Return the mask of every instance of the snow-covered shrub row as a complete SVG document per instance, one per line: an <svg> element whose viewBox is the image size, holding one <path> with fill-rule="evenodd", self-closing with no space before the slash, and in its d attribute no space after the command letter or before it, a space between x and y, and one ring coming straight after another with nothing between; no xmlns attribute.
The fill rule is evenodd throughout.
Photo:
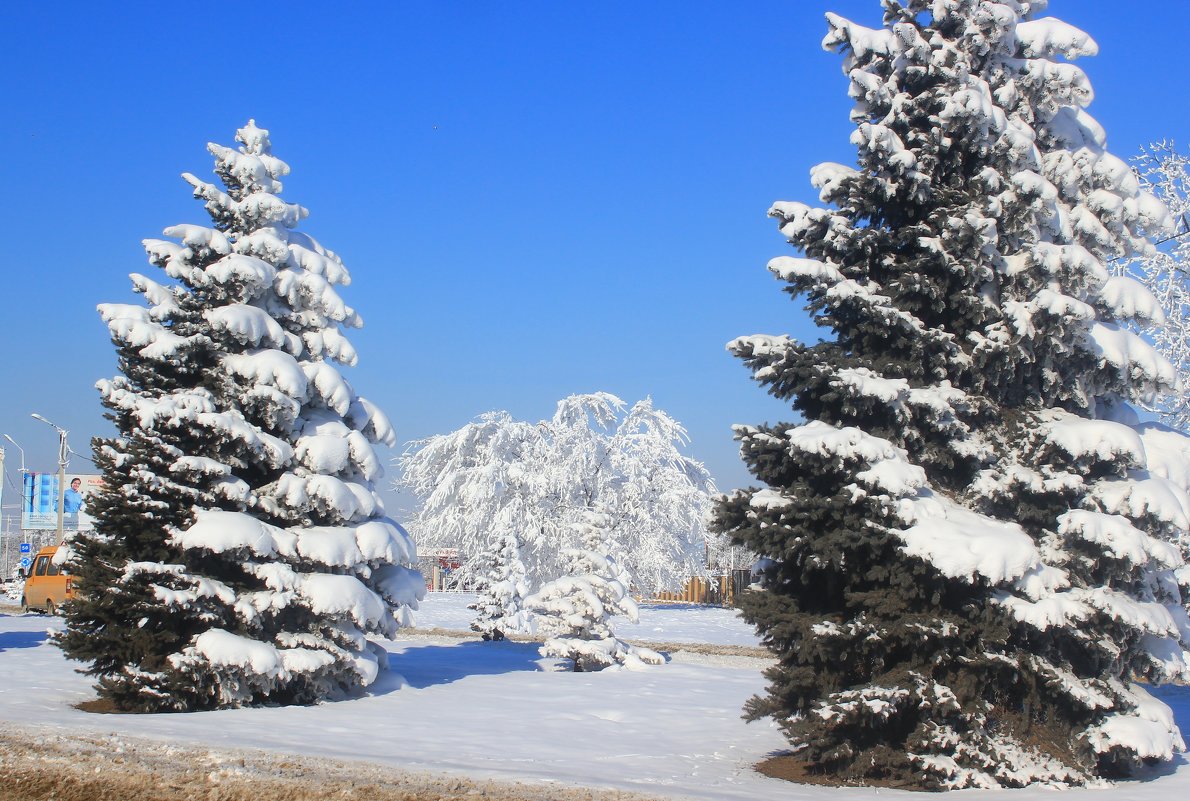
<svg viewBox="0 0 1190 801"><path fill-rule="evenodd" d="M467 560L460 569L463 579L479 577L495 536L515 536L531 587L561 576L566 566L563 549L578 546L572 524L583 519L589 508L599 504L611 518L608 525L609 549L627 574L631 591L643 594L680 587L687 576L705 573L706 527L714 485L704 466L679 451L687 437L682 426L646 399L629 408L613 394L597 393L570 396L559 402L553 418L536 424L514 420L507 412L490 412L456 431L413 443L398 462L402 475L396 486L414 492L421 505L409 524L421 548L458 548Z"/></svg>
<svg viewBox="0 0 1190 801"><path fill-rule="evenodd" d="M347 383L337 365L355 365L357 355L342 331L363 324L337 291L351 280L339 257L296 228L308 211L278 197L289 166L272 155L268 133L251 122L237 132L238 149L209 144L220 186L183 174L210 216L210 226L178 225L143 243L163 282L135 273L131 281L146 303L100 305L118 353L121 375L97 385L118 435L94 443L105 489L93 503L96 531L76 537L72 567L84 597L69 607L61 647L98 679L99 693L123 710L196 709L254 703L308 703L371 683L387 657L366 635L392 636L424 591L412 540L387 516L374 487L383 472L372 445L396 441L388 418Z"/></svg>
<svg viewBox="0 0 1190 801"><path fill-rule="evenodd" d="M1190 440L1177 431L1139 421L1132 408L1172 389L1177 377L1169 362L1124 324L1160 320L1159 303L1140 282L1109 273L1112 260L1152 254L1151 238L1171 229L1167 210L1107 148L1104 130L1087 112L1092 87L1073 59L1097 51L1089 35L1041 14L1042 0L886 0L883 27L870 29L830 13L824 48L841 53L852 96L856 167L823 163L810 172L824 207L780 201L769 212L801 256L775 258L768 267L829 332L809 346L782 336L745 336L729 344L770 393L787 400L806 422L737 428L743 458L764 487L735 493L717 511L716 527L766 559L764 591L746 594L745 613L778 657L767 696L751 700L748 715L775 717L811 768L852 780L892 778L938 788L1083 782L1128 774L1143 762L1166 760L1185 747L1169 713L1142 684L1190 679L1187 618Z"/></svg>

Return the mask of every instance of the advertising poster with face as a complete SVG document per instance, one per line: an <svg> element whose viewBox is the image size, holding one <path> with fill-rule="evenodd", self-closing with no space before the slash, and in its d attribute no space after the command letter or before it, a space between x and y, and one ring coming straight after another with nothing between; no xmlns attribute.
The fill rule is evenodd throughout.
<svg viewBox="0 0 1190 801"><path fill-rule="evenodd" d="M59 490L57 474L45 473L26 473L24 477L24 487L21 522L21 529L56 530L58 523ZM89 530L93 528L93 520L87 513L87 498L103 484L101 475L68 473L65 476L65 489L62 499L64 531Z"/></svg>

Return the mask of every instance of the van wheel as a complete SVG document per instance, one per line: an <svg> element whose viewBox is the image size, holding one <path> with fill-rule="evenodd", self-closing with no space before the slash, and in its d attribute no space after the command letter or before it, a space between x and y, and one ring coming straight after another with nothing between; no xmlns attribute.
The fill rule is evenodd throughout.
<svg viewBox="0 0 1190 801"><path fill-rule="evenodd" d="M21 606L23 614L28 614L32 611L29 606L26 598L22 595Z"/></svg>
<svg viewBox="0 0 1190 801"><path fill-rule="evenodd" d="M56 615L57 611L54 603L51 599L47 599L46 604L45 610L47 615L52 616Z"/></svg>

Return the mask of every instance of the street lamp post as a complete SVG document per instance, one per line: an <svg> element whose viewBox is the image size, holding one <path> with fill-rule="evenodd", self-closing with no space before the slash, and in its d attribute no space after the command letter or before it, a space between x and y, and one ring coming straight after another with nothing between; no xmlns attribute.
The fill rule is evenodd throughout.
<svg viewBox="0 0 1190 801"><path fill-rule="evenodd" d="M18 523L26 500L27 487L25 481L25 476L27 472L25 460L25 454L23 449L9 434L2 434L3 438L13 445L20 453L20 464L19 471L22 477L21 486L21 503L18 507ZM3 515L0 511L0 532L3 532ZM7 555L5 555L2 562L7 566L8 564ZM8 540L4 539L5 546L7 549ZM2 460L2 451L0 451L0 463ZM11 517L10 519L10 531L11 529Z"/></svg>
<svg viewBox="0 0 1190 801"><path fill-rule="evenodd" d="M59 438L59 456L57 525L58 544L62 543L64 539L64 506L65 484L65 471L68 461L69 448L67 442L68 431L38 414L33 412L32 417L51 426L57 431Z"/></svg>
<svg viewBox="0 0 1190 801"><path fill-rule="evenodd" d="M21 456L21 463L19 471L22 475L27 472L25 464L25 456L23 448L8 434L3 434L3 438L17 448Z"/></svg>

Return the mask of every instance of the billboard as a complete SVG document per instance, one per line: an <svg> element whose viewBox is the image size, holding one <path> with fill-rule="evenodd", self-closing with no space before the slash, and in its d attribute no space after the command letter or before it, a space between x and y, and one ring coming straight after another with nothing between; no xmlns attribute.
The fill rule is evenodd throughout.
<svg viewBox="0 0 1190 801"><path fill-rule="evenodd" d="M21 529L57 530L58 508L59 498L58 477L57 473L25 473L21 521ZM86 513L86 499L102 485L102 476L93 474L65 473L66 488L64 498L63 531L89 530L93 528L92 518Z"/></svg>

